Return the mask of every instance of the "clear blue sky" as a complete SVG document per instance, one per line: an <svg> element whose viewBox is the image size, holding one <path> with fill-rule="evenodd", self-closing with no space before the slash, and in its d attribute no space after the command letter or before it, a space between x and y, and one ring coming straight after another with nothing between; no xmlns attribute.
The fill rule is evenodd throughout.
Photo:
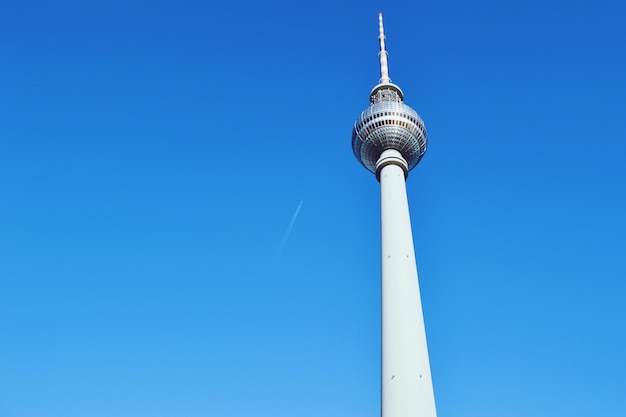
<svg viewBox="0 0 626 417"><path fill-rule="evenodd" d="M439 417L623 417L626 413L626 123L626 6L620 1L389 1L243 2L70 0L51 2L25 1L4 4L0 16L0 417L277 417L379 417L379 190L377 181L352 156L350 130L378 79L377 12L384 11L391 78L405 90L406 102L422 115L431 138L428 152L407 182ZM288 238L284 239L299 203L303 202Z"/></svg>

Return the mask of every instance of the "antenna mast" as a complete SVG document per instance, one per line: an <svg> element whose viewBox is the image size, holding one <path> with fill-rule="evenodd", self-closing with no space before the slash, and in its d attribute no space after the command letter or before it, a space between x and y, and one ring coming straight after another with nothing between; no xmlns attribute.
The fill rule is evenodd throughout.
<svg viewBox="0 0 626 417"><path fill-rule="evenodd" d="M385 46L385 39L383 21L382 13L379 13L379 34L380 50L379 55L381 71L381 75L380 84L387 84L391 83L391 79L389 77L388 64L387 60L388 56Z"/></svg>

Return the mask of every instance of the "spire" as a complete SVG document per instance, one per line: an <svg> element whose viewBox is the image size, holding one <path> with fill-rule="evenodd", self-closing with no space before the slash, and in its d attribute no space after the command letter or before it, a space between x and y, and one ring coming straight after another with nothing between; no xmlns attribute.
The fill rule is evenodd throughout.
<svg viewBox="0 0 626 417"><path fill-rule="evenodd" d="M391 83L391 79L389 77L388 65L387 60L387 52L385 48L385 39L382 13L379 13L379 32L380 50L379 55L381 70L381 75L380 84L387 84Z"/></svg>
<svg viewBox="0 0 626 417"><path fill-rule="evenodd" d="M373 88L370 94L370 105L384 101L403 102L403 94L400 87L392 83L389 74L387 56L388 56L385 45L385 37L383 23L382 13L379 13L379 36L380 50L379 55L381 71L381 77L378 84Z"/></svg>

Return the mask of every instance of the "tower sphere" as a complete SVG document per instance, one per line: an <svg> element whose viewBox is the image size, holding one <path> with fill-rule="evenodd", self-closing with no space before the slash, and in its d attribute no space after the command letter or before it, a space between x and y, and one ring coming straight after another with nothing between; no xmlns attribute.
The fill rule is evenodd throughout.
<svg viewBox="0 0 626 417"><path fill-rule="evenodd" d="M399 151L406 161L408 168L407 173L416 166L423 156L427 148L427 133L423 122L417 112L402 102L403 94L399 87L391 83L382 83L374 87L370 96L370 107L363 111L355 123L352 135L352 149L358 161L371 172L376 173L376 164L382 153L386 150L392 149Z"/></svg>

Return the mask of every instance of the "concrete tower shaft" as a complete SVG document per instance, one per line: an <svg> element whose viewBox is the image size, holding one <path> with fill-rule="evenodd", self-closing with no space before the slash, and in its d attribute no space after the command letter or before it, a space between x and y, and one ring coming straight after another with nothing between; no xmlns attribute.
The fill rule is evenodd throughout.
<svg viewBox="0 0 626 417"><path fill-rule="evenodd" d="M405 181L406 163L399 152L395 150L385 150L377 163L381 187L381 250L382 272L381 295L382 317L382 358L381 362L382 408L382 417L436 417L436 411L418 279Z"/></svg>

